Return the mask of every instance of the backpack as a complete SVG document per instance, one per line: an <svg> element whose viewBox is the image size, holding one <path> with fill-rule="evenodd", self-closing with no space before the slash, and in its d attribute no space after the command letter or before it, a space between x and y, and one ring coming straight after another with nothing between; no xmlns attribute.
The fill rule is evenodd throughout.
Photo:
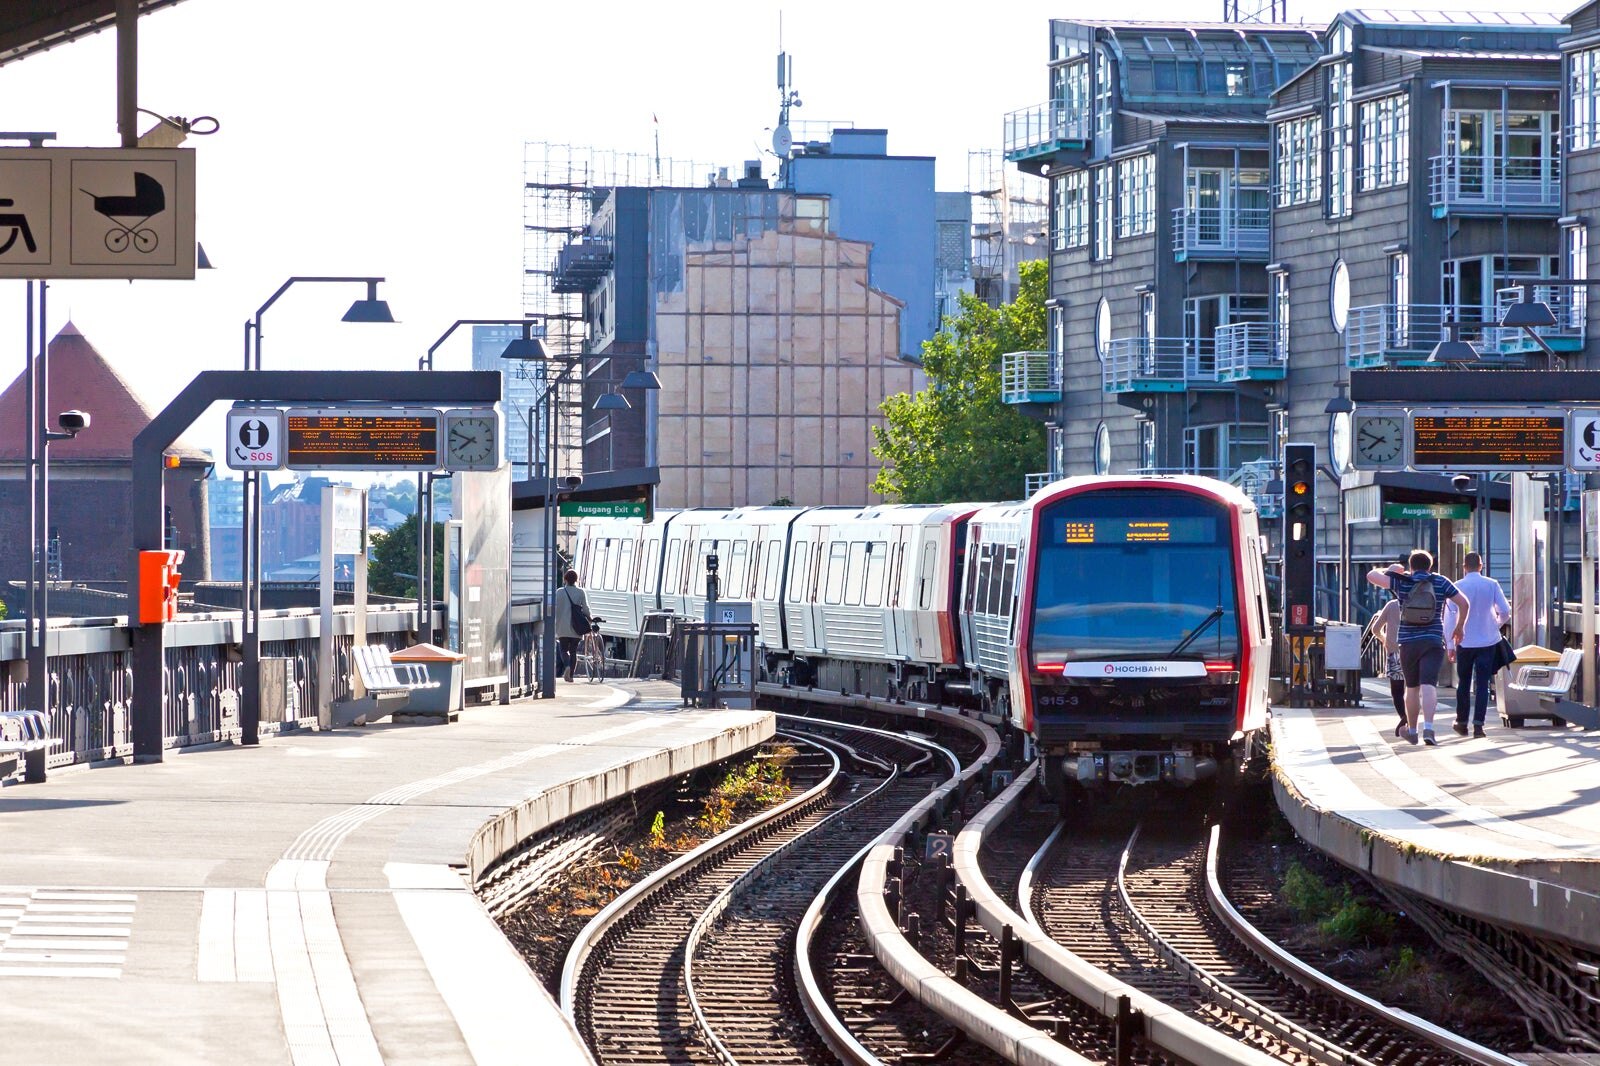
<svg viewBox="0 0 1600 1066"><path fill-rule="evenodd" d="M580 635L587 633L591 627L591 622L589 614L581 602L577 600L568 593L564 597L568 604L570 625L575 632Z"/></svg>
<svg viewBox="0 0 1600 1066"><path fill-rule="evenodd" d="M1401 606L1400 617L1401 623L1410 626L1427 626L1432 625L1437 615L1439 607L1431 574L1425 574L1415 580L1413 587L1406 596Z"/></svg>

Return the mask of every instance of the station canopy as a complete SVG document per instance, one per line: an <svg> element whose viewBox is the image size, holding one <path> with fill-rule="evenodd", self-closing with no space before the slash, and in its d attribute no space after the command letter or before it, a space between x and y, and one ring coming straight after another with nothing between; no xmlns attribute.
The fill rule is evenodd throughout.
<svg viewBox="0 0 1600 1066"><path fill-rule="evenodd" d="M4 64L115 26L116 0L3 0L0 4L0 64ZM140 16L173 5L182 0L136 0Z"/></svg>

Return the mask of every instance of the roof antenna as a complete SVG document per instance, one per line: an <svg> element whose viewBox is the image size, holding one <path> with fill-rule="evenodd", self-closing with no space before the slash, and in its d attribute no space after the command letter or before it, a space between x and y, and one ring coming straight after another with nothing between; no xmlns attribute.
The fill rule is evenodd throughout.
<svg viewBox="0 0 1600 1066"><path fill-rule="evenodd" d="M794 76L792 59L783 49L782 14L780 9L779 16L779 52L777 58L777 84L780 104L778 125L773 129L772 150L779 160L779 187L786 187L788 182L789 158L794 143L790 125L790 110L803 106L798 91L792 88Z"/></svg>

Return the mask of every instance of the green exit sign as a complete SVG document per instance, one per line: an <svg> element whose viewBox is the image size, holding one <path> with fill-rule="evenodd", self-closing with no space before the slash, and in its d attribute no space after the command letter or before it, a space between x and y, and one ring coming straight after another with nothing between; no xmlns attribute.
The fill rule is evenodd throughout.
<svg viewBox="0 0 1600 1066"><path fill-rule="evenodd" d="M1463 503L1383 503L1382 508L1383 518L1387 520L1465 520L1471 518L1471 505Z"/></svg>
<svg viewBox="0 0 1600 1066"><path fill-rule="evenodd" d="M581 517L645 518L646 504L642 501L569 502L559 503L559 514L563 517Z"/></svg>

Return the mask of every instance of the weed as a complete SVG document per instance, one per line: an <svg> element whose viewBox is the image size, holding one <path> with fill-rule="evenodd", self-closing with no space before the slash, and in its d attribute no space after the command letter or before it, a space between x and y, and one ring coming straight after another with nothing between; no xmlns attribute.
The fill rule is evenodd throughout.
<svg viewBox="0 0 1600 1066"><path fill-rule="evenodd" d="M665 817L664 812L658 811L655 815L648 832L648 839L651 846L658 849L665 845Z"/></svg>
<svg viewBox="0 0 1600 1066"><path fill-rule="evenodd" d="M1354 898L1346 887L1346 894L1335 911L1318 923L1319 931L1337 942L1348 944L1366 944L1385 943L1392 938L1395 930L1394 915Z"/></svg>
<svg viewBox="0 0 1600 1066"><path fill-rule="evenodd" d="M625 848L618 855L618 864L622 869L631 873L638 871L642 865L642 859L630 849Z"/></svg>
<svg viewBox="0 0 1600 1066"><path fill-rule="evenodd" d="M1293 862L1284 877L1282 899L1295 913L1300 921L1309 921L1320 919L1332 913L1341 901L1340 896L1321 879L1298 862Z"/></svg>
<svg viewBox="0 0 1600 1066"><path fill-rule="evenodd" d="M1394 960L1384 967L1384 975L1391 980L1401 980L1409 977L1418 972L1420 968L1420 963L1413 948L1408 945L1401 947Z"/></svg>

